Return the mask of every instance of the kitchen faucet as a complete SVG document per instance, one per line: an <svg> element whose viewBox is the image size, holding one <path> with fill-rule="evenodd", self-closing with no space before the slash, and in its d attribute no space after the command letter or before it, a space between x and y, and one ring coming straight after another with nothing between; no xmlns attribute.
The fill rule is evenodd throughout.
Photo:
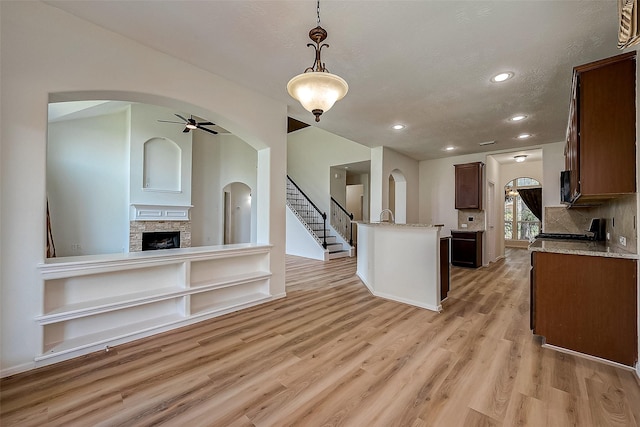
<svg viewBox="0 0 640 427"><path fill-rule="evenodd" d="M393 213L390 209L383 209L380 214L380 218L379 221L382 222L383 222L383 214L386 212L388 212L391 218L389 222L391 223L395 223L395 221Z"/></svg>

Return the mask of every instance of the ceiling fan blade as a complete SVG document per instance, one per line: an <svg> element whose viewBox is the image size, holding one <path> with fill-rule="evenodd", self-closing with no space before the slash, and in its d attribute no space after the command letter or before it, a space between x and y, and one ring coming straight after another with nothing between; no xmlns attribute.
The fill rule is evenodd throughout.
<svg viewBox="0 0 640 427"><path fill-rule="evenodd" d="M187 119L184 117L178 114L174 114L181 119L186 123L190 122L187 120L189 119Z"/></svg>
<svg viewBox="0 0 640 427"><path fill-rule="evenodd" d="M218 134L218 132L213 130L202 127L199 125L197 125L197 128L204 131L211 133L215 135L216 134Z"/></svg>
<svg viewBox="0 0 640 427"><path fill-rule="evenodd" d="M162 120L158 120L158 122L173 123L179 124L183 124L183 122L172 121Z"/></svg>
<svg viewBox="0 0 640 427"><path fill-rule="evenodd" d="M214 123L210 122L199 122L198 125L200 126L215 125Z"/></svg>
<svg viewBox="0 0 640 427"><path fill-rule="evenodd" d="M190 129L187 127L185 127L183 131L183 133L187 133L190 132Z"/></svg>

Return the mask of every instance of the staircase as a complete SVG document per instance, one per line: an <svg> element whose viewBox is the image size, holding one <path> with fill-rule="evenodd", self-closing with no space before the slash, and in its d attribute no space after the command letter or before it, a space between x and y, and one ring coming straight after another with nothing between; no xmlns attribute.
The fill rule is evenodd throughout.
<svg viewBox="0 0 640 427"><path fill-rule="evenodd" d="M286 201L288 206L319 244L325 249L325 260L346 257L350 256L350 248L345 249L343 243L339 242L337 237L332 230L327 224L327 214L321 211L317 207L287 175L287 196Z"/></svg>

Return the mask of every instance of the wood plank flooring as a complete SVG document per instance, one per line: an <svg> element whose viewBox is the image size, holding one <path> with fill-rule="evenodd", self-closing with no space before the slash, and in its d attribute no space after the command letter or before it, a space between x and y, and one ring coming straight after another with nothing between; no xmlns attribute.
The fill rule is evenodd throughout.
<svg viewBox="0 0 640 427"><path fill-rule="evenodd" d="M640 426L640 388L633 372L542 348L529 329L528 251L508 250L508 259L476 270L452 267L452 289L440 314L371 296L355 275L355 259L337 259L326 263L295 257L287 257L287 298L91 355L3 379L0 383L0 425L5 426L386 426Z"/></svg>

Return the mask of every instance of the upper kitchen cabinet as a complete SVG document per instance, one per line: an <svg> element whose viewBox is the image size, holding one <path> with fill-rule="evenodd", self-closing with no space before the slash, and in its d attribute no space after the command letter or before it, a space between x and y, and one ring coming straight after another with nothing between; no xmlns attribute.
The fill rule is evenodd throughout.
<svg viewBox="0 0 640 427"><path fill-rule="evenodd" d="M472 162L474 163L460 164L455 165L455 209L482 209L482 177L484 164L481 162Z"/></svg>
<svg viewBox="0 0 640 427"><path fill-rule="evenodd" d="M589 204L612 198L618 195L636 192L635 177L635 121L636 115L635 108L636 52L631 52L574 68L572 90L565 156L565 168L570 171L570 204Z"/></svg>

